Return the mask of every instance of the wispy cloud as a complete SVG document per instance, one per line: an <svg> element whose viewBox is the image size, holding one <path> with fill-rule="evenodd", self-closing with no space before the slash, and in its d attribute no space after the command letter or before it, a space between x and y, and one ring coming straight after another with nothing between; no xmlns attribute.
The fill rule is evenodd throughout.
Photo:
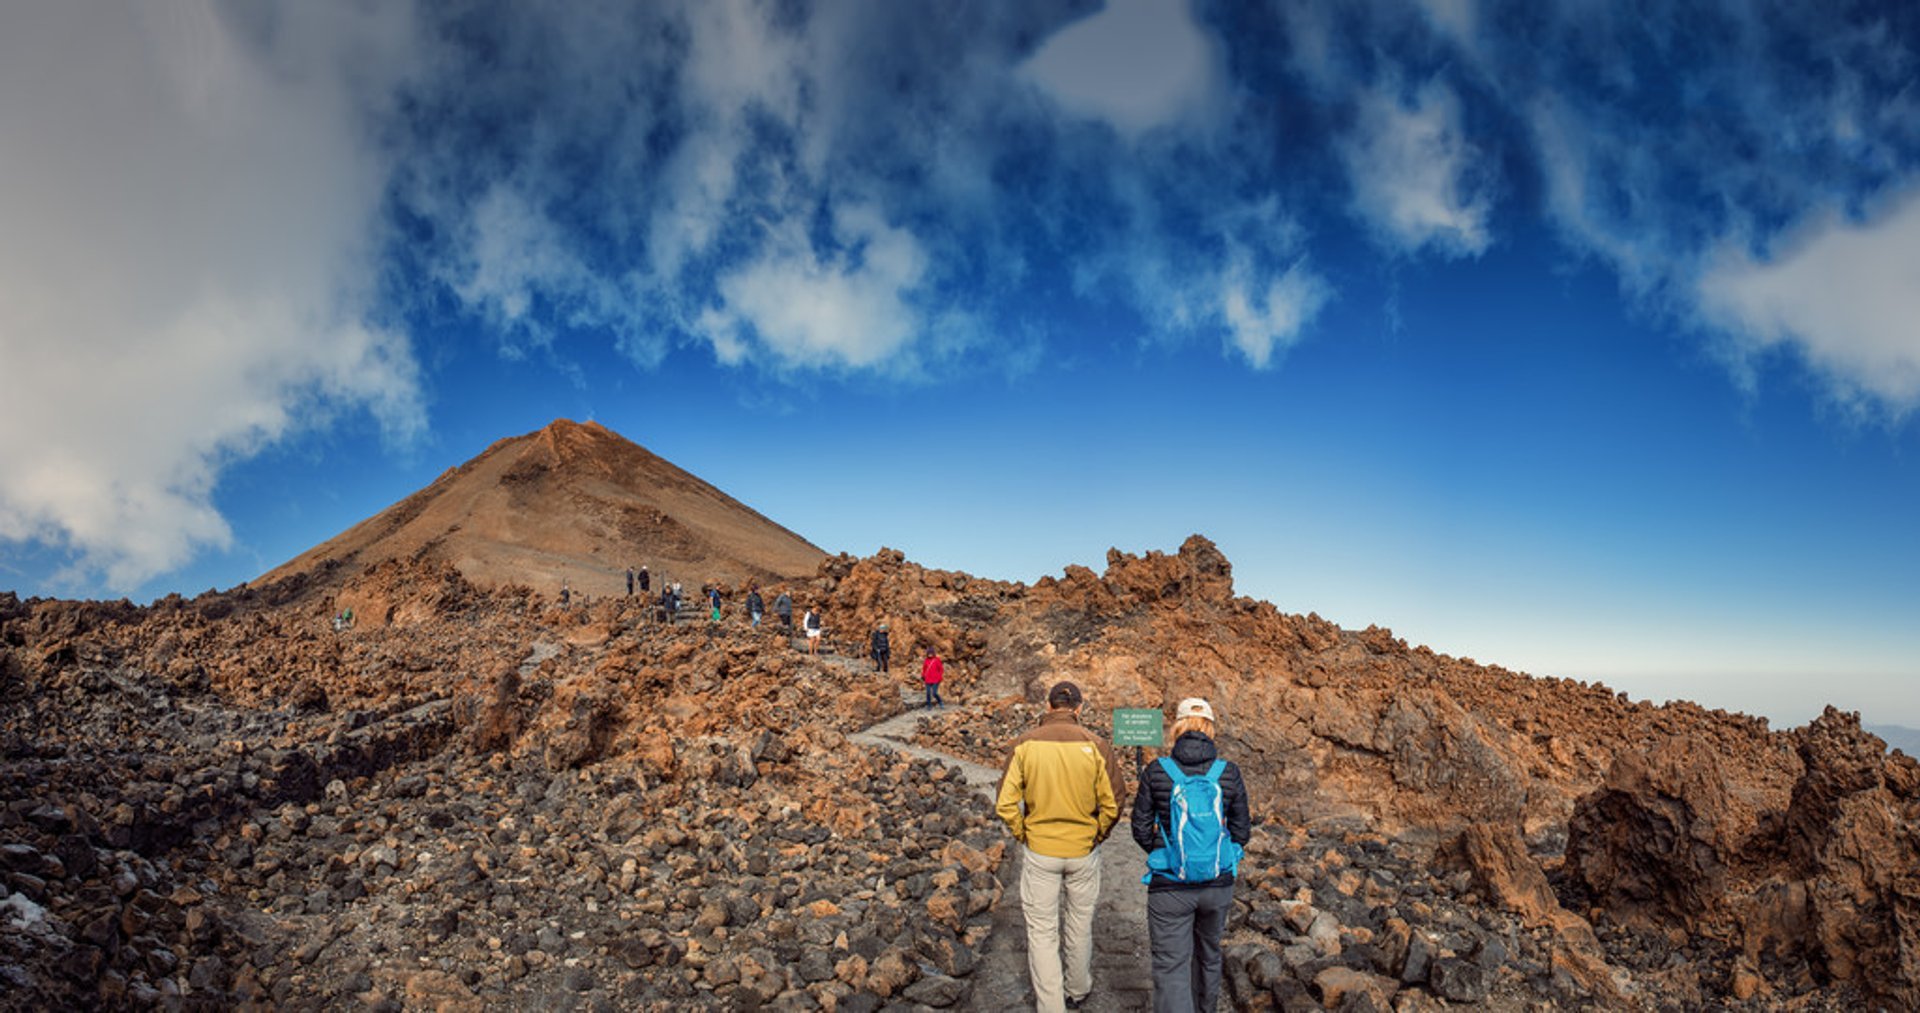
<svg viewBox="0 0 1920 1013"><path fill-rule="evenodd" d="M73 583L126 589L232 537L212 498L224 463L343 411L368 410L402 440L423 425L417 371L408 340L374 314L379 252L372 243L390 162L364 130L367 105L387 99L407 64L411 23L403 9L302 6L272 18L232 24L212 4L56 5L11 6L0 34L0 270L0 539L40 541L70 552Z"/></svg>
<svg viewBox="0 0 1920 1013"><path fill-rule="evenodd" d="M517 353L520 341L540 346L551 342L554 326L611 326L626 331L640 326L634 311L640 301L622 283L620 274L590 265L561 228L526 195L503 183L483 193L459 222L459 240L452 255L441 266L442 277L463 302L486 321L510 354Z"/></svg>
<svg viewBox="0 0 1920 1013"><path fill-rule="evenodd" d="M756 3L662 4L595 19L586 35L506 7L482 22L479 47L448 41L441 70L425 82L407 205L440 224L439 274L458 298L503 333L538 340L545 317L560 314L574 330L606 330L645 365L681 341L708 347L722 362L788 374L815 369L917 372L988 345L1010 310L993 297L1031 282L1037 264L1119 297L1138 311L1157 340L1251 333L1251 311L1285 273L1304 285L1297 230L1227 225L1274 201L1263 176L1275 166L1270 152L1217 134L1231 112L1218 33L1196 21L1186 0L1124 0L1081 18L1064 6L980 5L925 18L885 5L838 5L804 13ZM1222 283L1228 242L1249 253L1238 273L1251 294L1230 319ZM498 64L505 82L466 99L467 81ZM1311 311L1283 336L1294 340Z"/></svg>
<svg viewBox="0 0 1920 1013"><path fill-rule="evenodd" d="M1224 276L1221 302L1232 344L1256 370L1273 366L1276 354L1297 341L1305 324L1316 316L1332 295L1330 286L1308 268L1303 258L1269 280L1262 291L1251 282L1244 262L1238 264Z"/></svg>
<svg viewBox="0 0 1920 1013"><path fill-rule="evenodd" d="M1030 307L1072 302L1129 318L1113 340L1207 350L1265 369L1281 364L1336 298L1337 234L1359 226L1397 258L1469 261L1501 241L1498 223L1534 216L1663 318L1709 326L1747 356L1786 347L1850 399L1904 413L1914 406L1911 348L1888 321L1911 317L1899 272L1867 263L1915 243L1911 201L1866 217L1920 180L1920 94L1912 86L1920 11L1720 2L1652 10L1571 0L1373 0L1357 4L1218 5L1185 0L783 3L772 0L247 6L183 0L112 10L56 4L0 7L0 426L0 535L69 546L83 571L127 585L230 538L213 496L225 464L346 411L372 413L398 438L423 426L421 378L402 322L450 303L491 351L512 356L565 341L606 340L643 369L689 353L792 380L824 373L940 378L953 369L1020 370L1042 360L1052 321Z"/></svg>
<svg viewBox="0 0 1920 1013"><path fill-rule="evenodd" d="M1855 251L1873 248L1892 256L1914 238L1897 213L1868 226L1846 223L1844 212L1894 201L1920 178L1920 107L1911 87L1920 14L1904 7L1870 11L1803 5L1704 4L1649 13L1614 5L1494 5L1471 38L1453 34L1491 99L1527 126L1523 149L1543 183L1542 211L1570 248L1615 270L1627 292L1660 317L1722 334L1736 382L1751 381L1753 353L1769 348L1795 348L1840 400L1903 413L1912 407L1894 321L1898 280L1872 269L1820 291ZM1496 34L1485 28L1524 14L1528 31ZM1837 304L1833 294L1844 289L1860 299L1850 310Z"/></svg>
<svg viewBox="0 0 1920 1013"><path fill-rule="evenodd" d="M819 244L791 224L753 260L725 274L719 281L722 302L702 315L700 327L722 361L737 365L762 350L783 366L865 368L884 363L919 336L924 320L912 303L913 290L926 274L927 256L912 234L888 224L874 207L854 204L834 209L830 238Z"/></svg>
<svg viewBox="0 0 1920 1013"><path fill-rule="evenodd" d="M1478 34L1480 13L1477 0L1413 0L1438 31L1462 45L1472 45Z"/></svg>
<svg viewBox="0 0 1920 1013"><path fill-rule="evenodd" d="M1340 145L1354 189L1354 210L1389 247L1411 251L1430 249L1447 256L1470 256L1484 251L1490 242L1491 174L1478 148L1463 136L1459 101L1451 89L1436 79L1403 99L1394 88L1377 89L1361 99L1357 124Z"/></svg>
<svg viewBox="0 0 1920 1013"><path fill-rule="evenodd" d="M1842 400L1881 406L1898 416L1920 407L1920 333L1913 322L1920 319L1920 189L1908 193L1888 212L1870 221L1852 222L1832 214L1808 226L1769 257L1759 258L1736 246L1720 250L1698 282L1698 299L1705 317L1730 335L1739 354L1750 357L1783 347L1792 349L1832 383Z"/></svg>

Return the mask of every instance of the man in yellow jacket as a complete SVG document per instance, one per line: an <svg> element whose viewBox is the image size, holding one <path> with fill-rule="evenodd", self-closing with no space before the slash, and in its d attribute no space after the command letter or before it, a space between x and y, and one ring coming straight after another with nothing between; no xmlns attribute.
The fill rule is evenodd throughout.
<svg viewBox="0 0 1920 1013"><path fill-rule="evenodd" d="M1056 1013L1081 1006L1091 990L1092 917L1100 888L1100 863L1094 851L1116 825L1124 780L1109 744L1077 723L1084 696L1074 682L1056 683L1048 693L1049 709L1038 726L1015 741L998 791L996 811L1022 846L1020 895L1027 928L1029 967L1038 1013Z"/></svg>

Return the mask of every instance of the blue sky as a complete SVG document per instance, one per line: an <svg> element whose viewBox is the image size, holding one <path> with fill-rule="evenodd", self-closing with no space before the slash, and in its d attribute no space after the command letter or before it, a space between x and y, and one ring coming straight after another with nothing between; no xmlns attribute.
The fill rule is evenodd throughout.
<svg viewBox="0 0 1920 1013"><path fill-rule="evenodd" d="M1910 518L1920 499L1920 11L1909 5L1507 3L1485 0L903 4L849 3L15 4L0 12L0 581L26 594L154 596L238 584L393 502L495 441L563 417L599 419L832 551L896 547L929 564L1022 580L1207 533L1229 553L1242 592L1484 661L1803 722L1827 702L1920 727L1920 543Z"/></svg>

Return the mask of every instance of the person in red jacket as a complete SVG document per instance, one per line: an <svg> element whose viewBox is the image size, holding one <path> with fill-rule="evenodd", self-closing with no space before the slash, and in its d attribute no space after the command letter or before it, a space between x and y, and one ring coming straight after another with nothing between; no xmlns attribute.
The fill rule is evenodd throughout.
<svg viewBox="0 0 1920 1013"><path fill-rule="evenodd" d="M936 650L929 649L922 667L922 674L926 697L923 709L943 705L939 695L939 687L943 679L943 663Z"/></svg>

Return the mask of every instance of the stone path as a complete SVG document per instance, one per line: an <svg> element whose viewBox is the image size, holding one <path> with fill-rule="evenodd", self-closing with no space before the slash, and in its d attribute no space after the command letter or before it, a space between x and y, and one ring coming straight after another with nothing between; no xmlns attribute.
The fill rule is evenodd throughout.
<svg viewBox="0 0 1920 1013"><path fill-rule="evenodd" d="M974 788L988 805L992 805L1001 771L916 744L909 741L919 721L927 715L917 708L921 695L916 692L913 696L916 709L912 709L848 736L851 741L866 746L887 748L916 757L937 760L960 768L969 787Z"/></svg>
<svg viewBox="0 0 1920 1013"><path fill-rule="evenodd" d="M1132 841L1126 811L1132 797L1122 799L1122 821L1099 850L1102 863L1101 892L1094 919L1093 993L1084 1009L1098 1013L1126 1013L1151 1008L1150 961L1146 929L1146 888L1140 881L1145 872L1144 855ZM967 1008L998 1011L1031 1008L1032 1000L1028 984L1025 926L1018 893L1019 863L1017 845L1000 873L1007 890L994 914L993 931L981 948L979 966L972 976L973 992ZM848 737L854 742L953 764L961 769L969 786L978 792L984 805L992 806L1001 771L907 741L924 713L917 708L921 695L917 690L903 690L903 701L913 708Z"/></svg>

